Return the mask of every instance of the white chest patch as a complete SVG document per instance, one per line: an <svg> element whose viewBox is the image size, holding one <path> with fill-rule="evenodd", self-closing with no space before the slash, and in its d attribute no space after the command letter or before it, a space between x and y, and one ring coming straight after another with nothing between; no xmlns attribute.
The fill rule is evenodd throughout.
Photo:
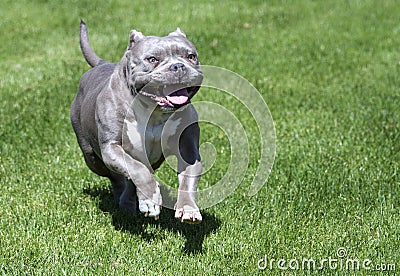
<svg viewBox="0 0 400 276"><path fill-rule="evenodd" d="M133 158L149 166L159 161L162 156L166 157L177 152L178 152L179 141L179 137L175 137L183 130L180 130L183 118L175 116L171 116L164 121L162 118L151 118L147 123L142 123L139 121L125 119L125 135L124 148Z"/></svg>
<svg viewBox="0 0 400 276"><path fill-rule="evenodd" d="M163 151L161 145L161 136L165 134L163 131L164 124L153 125L149 124L145 126L135 121L132 122L125 120L126 132L127 141L124 142L127 143L125 148L129 149L129 154L135 159L140 161L148 166L157 162L163 154Z"/></svg>
<svg viewBox="0 0 400 276"><path fill-rule="evenodd" d="M130 144L136 149L137 149L143 146L142 139L143 135L139 132L143 132L141 131L143 130L139 129L137 122L133 122L125 121L125 123L127 130L127 134Z"/></svg>
<svg viewBox="0 0 400 276"><path fill-rule="evenodd" d="M174 119L176 120L169 119L166 123L163 130L163 134L162 135L166 138L167 138L176 134L178 127L180 124L182 119L180 118Z"/></svg>

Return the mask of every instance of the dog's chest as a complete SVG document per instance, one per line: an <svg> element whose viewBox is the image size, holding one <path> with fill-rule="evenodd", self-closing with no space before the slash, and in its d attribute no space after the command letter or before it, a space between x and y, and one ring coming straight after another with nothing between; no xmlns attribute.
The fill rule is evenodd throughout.
<svg viewBox="0 0 400 276"><path fill-rule="evenodd" d="M131 121L125 120L126 138L124 142L126 150L130 153L131 156L145 164L152 165L158 162L163 155L165 156L170 149L169 144L170 138L176 134L177 127L170 127L170 123L168 128L164 128L166 120L148 121L147 124L141 123L137 121ZM172 122L173 126L179 124L179 120Z"/></svg>

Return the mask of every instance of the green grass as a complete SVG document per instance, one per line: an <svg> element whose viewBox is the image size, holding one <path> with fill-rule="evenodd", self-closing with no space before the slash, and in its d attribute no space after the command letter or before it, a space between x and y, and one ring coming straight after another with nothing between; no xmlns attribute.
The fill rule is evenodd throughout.
<svg viewBox="0 0 400 276"><path fill-rule="evenodd" d="M273 270L258 271L257 262L266 255L270 259L335 258L338 248L344 247L349 258L371 259L374 264L396 264L396 274L400 269L400 172L400 5L393 1L184 1L21 1L3 0L0 6L1 38L0 53L0 272L6 275L36 274L59 275L96 274L111 275L144 275L276 274L282 271L275 265ZM88 23L92 44L99 56L117 62L126 48L129 30L136 29L146 34L166 35L179 25L198 48L202 64L214 65L232 70L246 78L259 90L269 107L275 122L277 141L277 154L272 172L267 182L255 196L249 198L246 193L256 169L259 154L256 123L241 105L223 96L199 92L195 99L221 102L236 114L241 114L241 121L250 134L251 160L249 170L237 191L221 203L203 211L205 221L199 226L184 225L174 221L172 211L163 210L160 221L156 222L139 217L135 220L120 213L113 203L107 180L94 175L86 168L69 121L69 107L76 92L80 77L88 68L78 47L78 28L80 16ZM204 125L201 140L213 143L220 157L199 185L206 188L224 174L229 151L228 141L217 127ZM172 182L177 181L165 165L158 174ZM345 274L349 272L325 268L324 273ZM373 272L361 270L350 273L369 274ZM309 271L289 271L290 273L305 274Z"/></svg>

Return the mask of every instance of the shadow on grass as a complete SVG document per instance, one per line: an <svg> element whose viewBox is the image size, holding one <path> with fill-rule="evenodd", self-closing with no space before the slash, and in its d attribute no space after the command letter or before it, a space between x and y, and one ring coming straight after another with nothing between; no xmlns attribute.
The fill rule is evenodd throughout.
<svg viewBox="0 0 400 276"><path fill-rule="evenodd" d="M139 213L135 216L124 212L120 210L115 202L111 191L106 188L100 188L93 187L82 190L87 194L93 198L99 198L99 209L112 216L113 224L116 230L130 232L131 234L140 236L145 240L150 241L157 238L156 234L147 232L146 229L148 225L155 225L169 231L178 233L184 236L186 240L183 252L189 255L202 253L203 249L202 247L204 238L217 230L220 226L221 222L214 216L202 210L202 215L203 219L202 223L195 225L179 222L174 217L174 211L166 208L162 209L160 219L156 221L151 218L146 218Z"/></svg>

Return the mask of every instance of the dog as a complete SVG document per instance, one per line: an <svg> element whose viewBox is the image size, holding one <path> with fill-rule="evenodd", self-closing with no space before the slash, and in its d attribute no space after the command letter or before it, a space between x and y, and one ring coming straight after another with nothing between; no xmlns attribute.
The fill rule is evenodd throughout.
<svg viewBox="0 0 400 276"><path fill-rule="evenodd" d="M203 78L196 48L179 28L165 37L147 36L136 30L130 31L128 47L119 63L110 63L98 57L90 45L86 23L81 20L80 27L80 45L83 56L92 68L83 75L79 84L78 92L72 103L70 115L71 122L87 166L96 174L109 178L112 185L113 194L121 209L136 215L137 209L147 217L159 218L162 201L159 184L153 176L154 171L160 166L167 156L172 155L176 156L179 187L175 209L175 218L183 222L200 223L203 219L194 199L202 169L199 148L199 138L200 132L197 113L190 101L200 88ZM167 123L168 129L164 128Z"/></svg>

